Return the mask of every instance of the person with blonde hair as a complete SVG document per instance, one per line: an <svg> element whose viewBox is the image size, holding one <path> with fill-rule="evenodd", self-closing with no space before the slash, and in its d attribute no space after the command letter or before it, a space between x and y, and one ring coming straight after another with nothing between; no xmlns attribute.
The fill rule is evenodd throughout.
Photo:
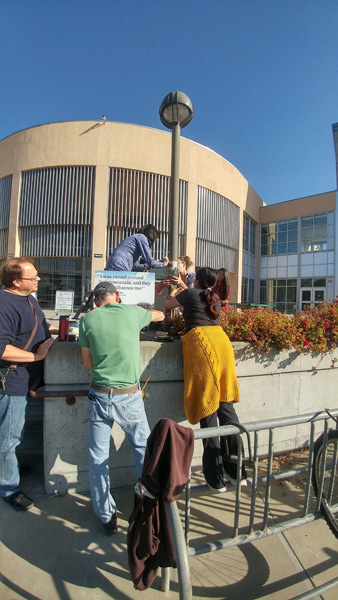
<svg viewBox="0 0 338 600"><path fill-rule="evenodd" d="M156 287L155 291L156 295L160 295L165 287L169 287L172 285L177 287L172 290L171 295L175 295L179 292L189 288L193 288L196 275L193 271L188 271L191 267L193 263L189 256L178 257L177 265L178 269L178 277L173 276L169 278L162 280Z"/></svg>

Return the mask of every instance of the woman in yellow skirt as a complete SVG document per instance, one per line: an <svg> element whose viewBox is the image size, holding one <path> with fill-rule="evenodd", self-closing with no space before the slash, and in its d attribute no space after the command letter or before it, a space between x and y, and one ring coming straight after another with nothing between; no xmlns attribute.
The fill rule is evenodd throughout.
<svg viewBox="0 0 338 600"><path fill-rule="evenodd" d="M184 365L184 409L190 424L200 423L201 428L212 427L239 422L233 403L240 401L240 397L235 367L233 348L219 321L220 303L219 297L211 289L216 283L215 272L207 268L202 268L197 271L193 288L181 291L167 298L166 308L171 309L182 305L186 328L186 332L182 340ZM222 492L226 490L225 482L230 479L234 483L237 476L237 465L227 460L228 455L238 455L238 439L236 435L203 439L203 472L207 483L213 492ZM244 467L242 473L242 483L245 484L246 475Z"/></svg>

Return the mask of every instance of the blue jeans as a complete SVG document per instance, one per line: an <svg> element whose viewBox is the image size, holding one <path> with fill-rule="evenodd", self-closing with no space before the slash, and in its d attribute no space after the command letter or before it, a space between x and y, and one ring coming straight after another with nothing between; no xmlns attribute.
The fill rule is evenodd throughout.
<svg viewBox="0 0 338 600"><path fill-rule="evenodd" d="M20 443L22 439L29 396L11 396L7 394L0 393L0 496L5 497L9 496L19 491L20 478L18 461L16 455L16 448Z"/></svg>
<svg viewBox="0 0 338 600"><path fill-rule="evenodd" d="M140 390L130 394L113 395L100 392L90 386L88 398L89 450L89 475L91 495L94 511L103 523L109 523L116 510L116 504L110 492L109 457L111 430L115 420L127 436L133 450L138 479L141 475L147 439L150 431L144 407L142 394Z"/></svg>

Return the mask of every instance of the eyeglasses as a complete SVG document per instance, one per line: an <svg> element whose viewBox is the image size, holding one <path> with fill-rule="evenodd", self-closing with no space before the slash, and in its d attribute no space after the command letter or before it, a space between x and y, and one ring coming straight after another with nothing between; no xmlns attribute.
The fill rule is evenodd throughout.
<svg viewBox="0 0 338 600"><path fill-rule="evenodd" d="M39 278L38 273L35 277L27 278L21 277L20 280L28 280L33 282L36 281L40 280L40 276Z"/></svg>

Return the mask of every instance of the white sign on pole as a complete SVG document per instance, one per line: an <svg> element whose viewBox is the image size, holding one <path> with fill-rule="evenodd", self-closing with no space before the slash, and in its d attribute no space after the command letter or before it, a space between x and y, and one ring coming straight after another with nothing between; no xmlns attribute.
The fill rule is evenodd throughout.
<svg viewBox="0 0 338 600"><path fill-rule="evenodd" d="M74 296L74 291L69 291L57 290L55 298L55 312L59 314L70 314L73 312Z"/></svg>
<svg viewBox="0 0 338 600"><path fill-rule="evenodd" d="M94 286L95 286L102 281L108 281L112 282L120 293L121 303L142 306L145 308L154 308L155 294L155 274L150 272L138 272L116 271L106 271L95 271L94 280Z"/></svg>

